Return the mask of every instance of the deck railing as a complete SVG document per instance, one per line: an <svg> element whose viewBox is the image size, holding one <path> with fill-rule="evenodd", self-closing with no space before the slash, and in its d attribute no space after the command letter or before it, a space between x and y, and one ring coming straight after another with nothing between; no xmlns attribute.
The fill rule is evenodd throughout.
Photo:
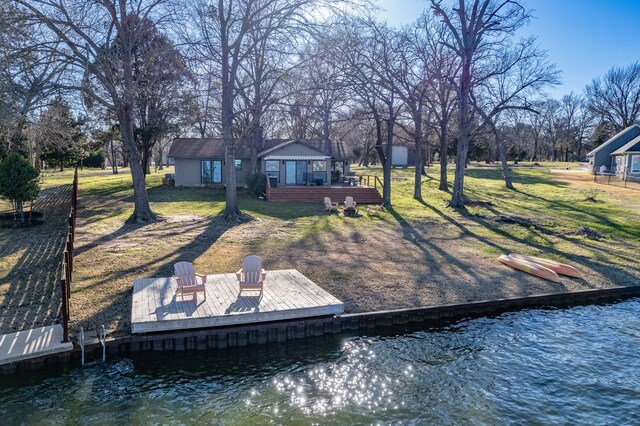
<svg viewBox="0 0 640 426"><path fill-rule="evenodd" d="M65 243L65 248L63 254L61 283L63 340L65 342L69 341L68 327L70 312L69 308L70 292L72 282L73 264L73 253L75 232L77 205L78 183L78 172L76 167L74 175L72 190L71 205L70 212L67 221L67 235Z"/></svg>
<svg viewBox="0 0 640 426"><path fill-rule="evenodd" d="M362 185L366 182L366 186L372 187L371 182L372 181L373 181L373 185L375 189L378 189L378 184L382 190L383 184L381 179L378 176L374 175L358 175L359 179L359 184Z"/></svg>

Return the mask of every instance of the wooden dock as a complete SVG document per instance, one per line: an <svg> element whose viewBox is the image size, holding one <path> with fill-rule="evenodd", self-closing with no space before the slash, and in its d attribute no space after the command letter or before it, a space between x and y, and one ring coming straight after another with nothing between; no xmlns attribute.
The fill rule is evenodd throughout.
<svg viewBox="0 0 640 426"><path fill-rule="evenodd" d="M239 297L239 286L234 274L208 275L206 283L207 301L202 293L197 294L197 303L193 301L190 295L186 295L183 302L181 295L176 298L177 282L172 278L162 278L140 279L134 281L132 312L132 334L200 328L216 327L332 315L341 315L345 310L342 302L321 288L296 270L268 271L264 284L263 295L261 299L256 291L245 291Z"/></svg>

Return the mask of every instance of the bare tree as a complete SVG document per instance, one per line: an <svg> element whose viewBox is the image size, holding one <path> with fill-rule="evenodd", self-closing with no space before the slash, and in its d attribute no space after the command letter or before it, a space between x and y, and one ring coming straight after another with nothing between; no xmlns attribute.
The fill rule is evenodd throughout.
<svg viewBox="0 0 640 426"><path fill-rule="evenodd" d="M640 62L636 62L626 67L612 67L603 78L597 78L587 85L585 90L588 107L595 115L600 116L613 125L616 132L620 131L638 121L640 117Z"/></svg>
<svg viewBox="0 0 640 426"><path fill-rule="evenodd" d="M127 222L151 222L157 219L149 204L141 158L134 136L134 119L136 91L133 64L133 52L140 40L133 21L139 17L152 20L167 2L142 0L101 0L94 2L75 0L50 1L46 0L15 0L27 14L34 28L42 28L42 39L37 47L60 60L68 61L66 80L57 84L61 89L81 91L87 104L96 103L117 116L123 144L131 169L134 193L134 210Z"/></svg>
<svg viewBox="0 0 640 426"><path fill-rule="evenodd" d="M429 34L425 32L421 26L414 26L398 32L389 34L393 52L398 52L394 55L387 55L388 60L384 60L381 67L382 77L399 96L409 114L413 125L412 129L404 128L413 138L415 149L415 168L414 199L422 200L422 177L425 153L423 124L424 118L423 110L428 91L428 86L426 82L428 73L427 69L428 65L426 56L423 51L423 47L427 42Z"/></svg>
<svg viewBox="0 0 640 426"><path fill-rule="evenodd" d="M222 136L225 143L225 163L226 207L224 213L225 218L237 221L243 218L238 206L235 169L234 164L238 138L234 135L234 123L237 115L236 106L236 98L238 94L238 79L241 66L250 56L254 54L262 41L280 34L292 34L311 26L309 10L318 2L314 0L218 0L216 1L202 1L197 8L198 41L203 52L215 58L220 67L221 93L220 111Z"/></svg>
<svg viewBox="0 0 640 426"><path fill-rule="evenodd" d="M464 208L464 178L470 139L470 116L473 109L470 99L478 73L491 72L480 65L492 60L496 53L509 43L516 30L526 23L529 17L528 13L516 0L458 0L457 6L446 10L442 5L442 0L431 0L432 8L448 28L452 38L452 42L442 41L458 56L461 66L460 74L457 82L458 102L458 139L456 168L453 192L450 206L457 208Z"/></svg>
<svg viewBox="0 0 640 426"><path fill-rule="evenodd" d="M565 131L563 139L566 141L566 153L571 149L573 160L578 161L582 160L582 155L583 147L589 131L591 129L594 115L588 108L583 97L572 92L568 95L565 95L561 101L562 108L561 110Z"/></svg>
<svg viewBox="0 0 640 426"><path fill-rule="evenodd" d="M427 121L427 125L437 134L439 145L440 177L439 190L448 191L448 178L447 174L448 158L448 148L449 124L456 110L457 105L456 88L455 82L460 69L460 63L454 53L445 46L450 43L450 36L445 25L433 19L431 14L424 12L417 24L423 27L425 32L429 35L426 39L422 51L426 64L430 64L426 81L428 92L425 101L433 119Z"/></svg>
<svg viewBox="0 0 640 426"><path fill-rule="evenodd" d="M391 207L391 181L392 149L394 141L394 130L403 105L389 79L390 65L394 60L396 54L391 43L392 30L386 25L370 20L354 20L349 22L343 32L339 49L342 53L340 62L344 72L351 82L351 91L359 100L361 104L360 109L368 110L369 114L367 118L372 119L375 124L375 141L374 148L383 166L383 204Z"/></svg>
<svg viewBox="0 0 640 426"><path fill-rule="evenodd" d="M29 117L40 108L46 107L48 102L60 92L55 85L66 65L66 61L62 60L55 61L53 56L30 47L38 43L39 32L31 29L25 22L28 17L15 5L10 2L1 2L0 7L0 14L3 18L0 27L0 102L2 107L0 111L0 118L5 129L4 146L0 146L0 155L8 151L26 151L24 130L28 124ZM30 154L36 167L40 168L38 145L35 145L35 152L29 147Z"/></svg>
<svg viewBox="0 0 640 426"><path fill-rule="evenodd" d="M485 121L480 126L487 125L491 129L494 135L504 173L505 181L507 188L514 189L507 164L506 150L497 127L499 117L502 112L507 111L519 110L537 113L533 108L530 99L534 97L539 97L545 87L551 85L558 84L558 71L555 66L548 63L546 57L546 53L536 47L534 38L529 38L518 43L512 47L504 47L498 59L490 65L491 72L476 80L474 90L470 95L471 104Z"/></svg>

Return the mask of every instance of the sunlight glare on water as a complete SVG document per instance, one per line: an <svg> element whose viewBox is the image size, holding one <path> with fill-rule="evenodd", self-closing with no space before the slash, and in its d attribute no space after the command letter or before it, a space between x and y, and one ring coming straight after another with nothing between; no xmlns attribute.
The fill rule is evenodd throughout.
<svg viewBox="0 0 640 426"><path fill-rule="evenodd" d="M291 405L297 407L306 415L325 415L338 412L348 405L364 407L371 412L382 411L395 404L392 391L388 385L393 379L389 376L379 374L373 367L372 361L376 356L371 348L372 340L362 341L356 339L345 343L342 348L342 354L336 361L326 365L315 366L307 371L297 379L288 374L273 379L273 385L280 394L284 395ZM405 372L409 371L412 367L408 366Z"/></svg>

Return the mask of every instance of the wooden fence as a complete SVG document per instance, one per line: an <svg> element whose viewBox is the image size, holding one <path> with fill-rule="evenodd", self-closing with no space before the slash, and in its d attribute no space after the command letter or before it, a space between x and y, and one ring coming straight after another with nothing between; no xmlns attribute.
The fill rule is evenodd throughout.
<svg viewBox="0 0 640 426"><path fill-rule="evenodd" d="M77 205L78 183L78 172L76 167L73 181L70 213L68 217L68 230L63 254L61 282L63 333L63 341L68 343L69 339L68 325L69 321L69 307L70 293L72 281L73 265L73 253L75 232Z"/></svg>

